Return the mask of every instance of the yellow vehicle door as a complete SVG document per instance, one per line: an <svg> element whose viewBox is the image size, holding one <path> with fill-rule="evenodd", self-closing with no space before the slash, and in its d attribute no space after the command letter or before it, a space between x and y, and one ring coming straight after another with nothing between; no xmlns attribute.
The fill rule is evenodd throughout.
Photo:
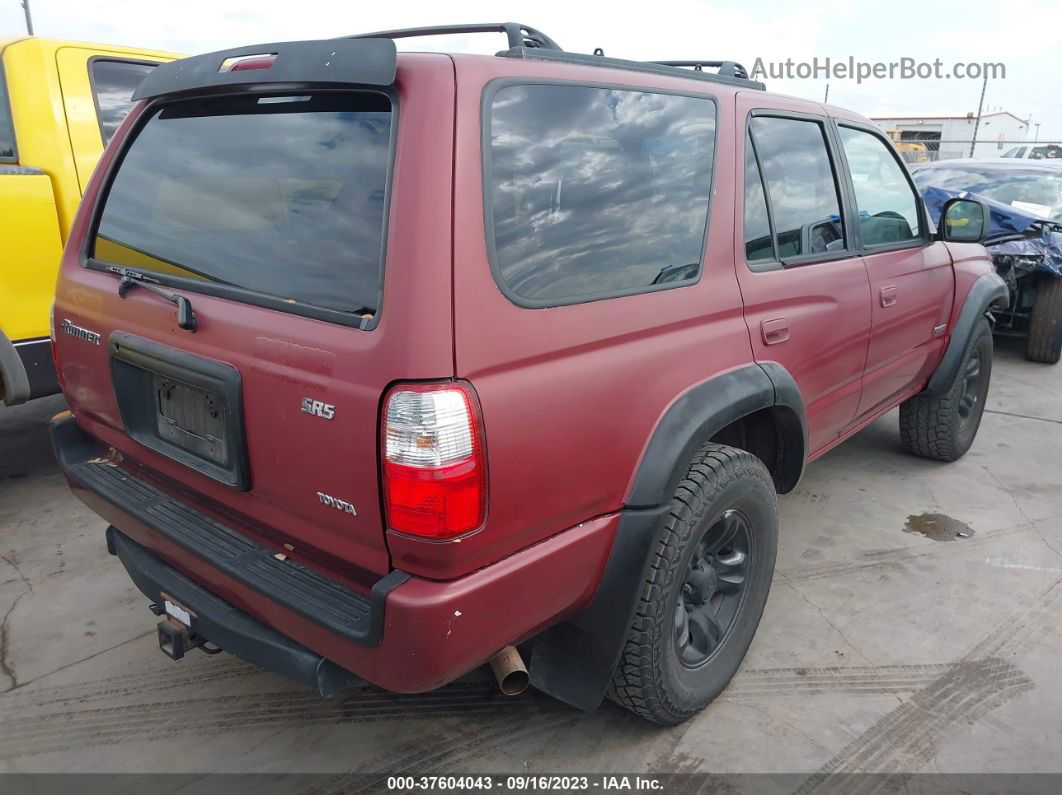
<svg viewBox="0 0 1062 795"><path fill-rule="evenodd" d="M57 66L63 97L63 101L80 188L83 192L105 145L132 107L131 96L138 83L158 64L171 60L147 55L133 57L127 54L99 49L65 46L56 51Z"/></svg>

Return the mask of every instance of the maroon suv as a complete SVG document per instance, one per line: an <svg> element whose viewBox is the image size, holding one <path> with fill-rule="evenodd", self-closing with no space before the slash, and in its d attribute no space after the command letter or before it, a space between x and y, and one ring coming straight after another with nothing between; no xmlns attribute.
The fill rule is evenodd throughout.
<svg viewBox="0 0 1062 795"><path fill-rule="evenodd" d="M956 460L973 442L989 385L992 348L987 312L1008 297L981 245L984 205L953 199L935 232L902 162L882 132L856 113L767 93L735 63L643 63L565 52L533 28L505 24L390 32L335 40L258 45L190 58L154 69L134 95L140 101L112 141L87 190L65 253L54 312L55 344L69 411L52 425L56 451L76 494L108 522L106 541L160 616L159 645L175 659L191 648L223 649L332 694L363 680L401 692L430 691L492 660L508 690L518 690L524 664L532 685L580 708L595 708L605 695L654 722L683 721L723 691L749 646L768 595L776 549L776 495L793 489L805 465L899 404L903 444L919 456ZM494 56L395 52L397 36L503 30L510 47Z"/></svg>

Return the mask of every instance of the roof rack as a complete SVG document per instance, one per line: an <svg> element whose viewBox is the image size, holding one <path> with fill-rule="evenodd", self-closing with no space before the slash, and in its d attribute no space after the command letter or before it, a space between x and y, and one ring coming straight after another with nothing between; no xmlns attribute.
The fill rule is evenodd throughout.
<svg viewBox="0 0 1062 795"><path fill-rule="evenodd" d="M482 23L463 25L451 25L401 29L353 35L349 38L387 38L391 39L413 37L491 32L499 32L507 34L509 48L542 48L560 51L562 49L550 37L532 27L511 22L501 23Z"/></svg>
<svg viewBox="0 0 1062 795"><path fill-rule="evenodd" d="M602 50L596 49L593 55L565 51L548 36L532 27L513 22L504 22L410 28L359 34L347 38L381 38L394 39L412 37L492 32L507 34L509 50L498 52L497 56L563 62L675 76L727 84L752 89L765 90L764 84L749 78L747 70L741 64L731 61L634 61L605 57ZM705 67L718 69L714 72L704 71Z"/></svg>
<svg viewBox="0 0 1062 795"><path fill-rule="evenodd" d="M665 66L674 67L691 67L696 71L702 71L704 67L717 68L719 75L748 79L749 75L746 69L742 64L732 61L718 61L706 60L702 61L662 60L650 62Z"/></svg>

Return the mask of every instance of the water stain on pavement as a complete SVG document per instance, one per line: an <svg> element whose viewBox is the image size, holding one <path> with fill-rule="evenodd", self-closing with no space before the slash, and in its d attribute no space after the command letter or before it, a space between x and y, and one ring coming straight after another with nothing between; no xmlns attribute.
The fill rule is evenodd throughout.
<svg viewBox="0 0 1062 795"><path fill-rule="evenodd" d="M944 514L938 513L924 513L919 515L909 515L903 531L909 533L918 533L932 540L945 542L968 538L974 535L974 530L968 525Z"/></svg>

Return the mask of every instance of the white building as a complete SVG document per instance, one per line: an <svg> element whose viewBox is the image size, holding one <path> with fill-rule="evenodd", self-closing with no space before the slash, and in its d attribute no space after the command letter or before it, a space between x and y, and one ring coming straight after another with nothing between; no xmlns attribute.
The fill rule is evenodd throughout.
<svg viewBox="0 0 1062 795"><path fill-rule="evenodd" d="M970 156L970 144L973 138L976 119L976 114L970 113L964 116L880 117L871 119L884 130L899 130L899 140L924 143L930 151L939 151L934 159L964 158ZM1016 143L1029 139L1029 120L1020 118L1009 112L1000 111L983 114L977 132L977 143L974 153L974 157L999 157Z"/></svg>

